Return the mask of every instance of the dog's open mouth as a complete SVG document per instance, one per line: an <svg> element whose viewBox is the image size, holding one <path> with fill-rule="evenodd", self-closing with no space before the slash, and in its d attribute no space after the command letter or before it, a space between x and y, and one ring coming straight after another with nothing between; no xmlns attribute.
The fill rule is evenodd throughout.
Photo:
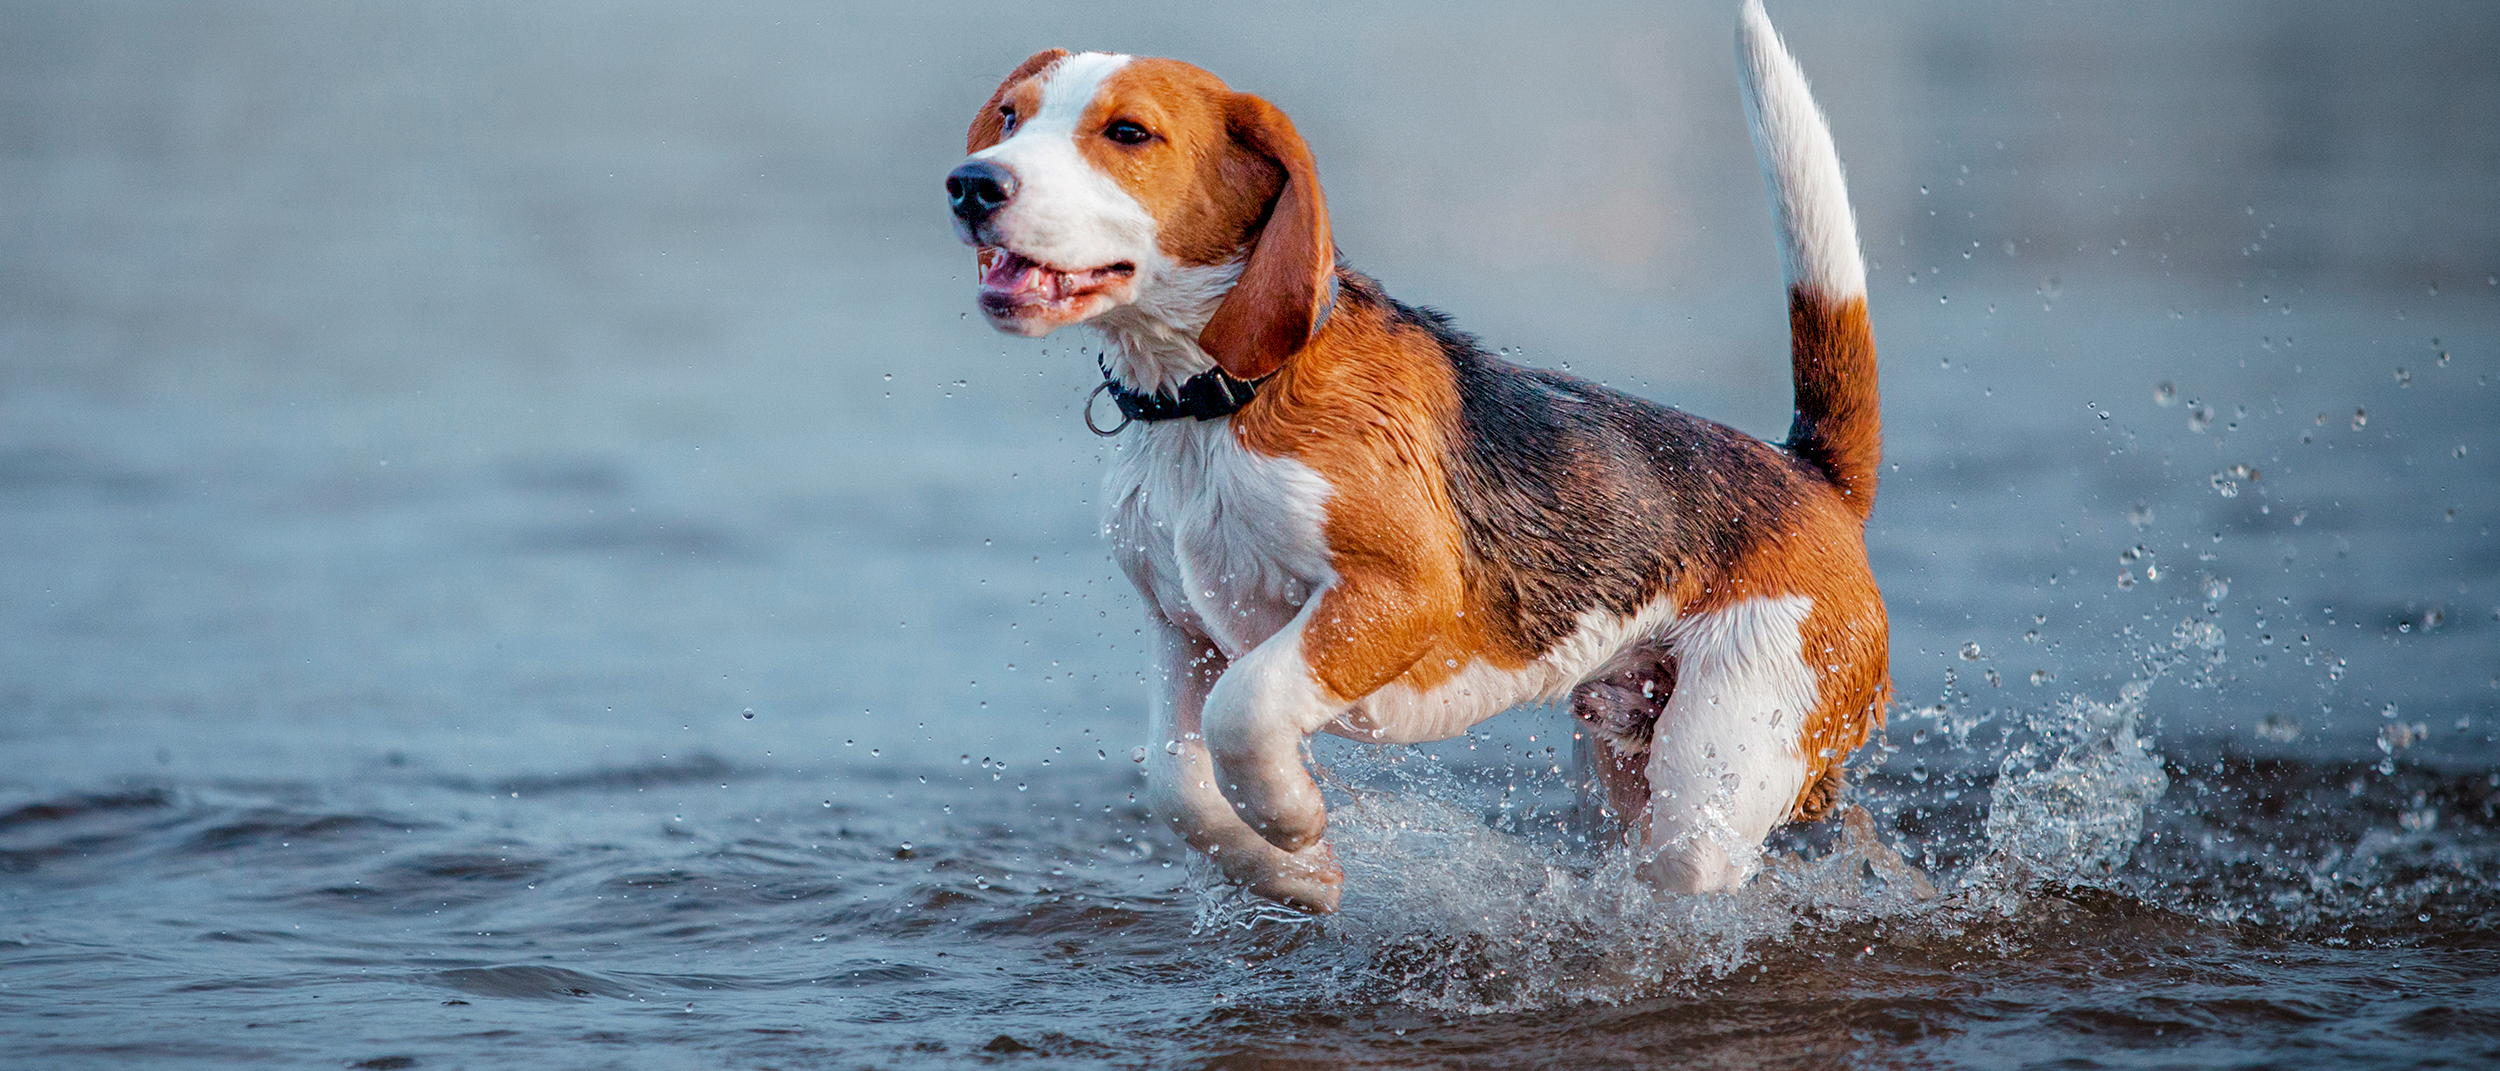
<svg viewBox="0 0 2500 1071"><path fill-rule="evenodd" d="M999 247L982 245L977 251L983 310L993 316L1022 318L1075 312L1084 301L1118 284L1134 279L1136 265L1124 261L1093 269L1063 270Z"/></svg>

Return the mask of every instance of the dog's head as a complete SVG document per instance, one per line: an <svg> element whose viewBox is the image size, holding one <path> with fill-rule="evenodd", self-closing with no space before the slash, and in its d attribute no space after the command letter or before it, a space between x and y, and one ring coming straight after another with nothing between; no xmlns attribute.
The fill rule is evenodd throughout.
<svg viewBox="0 0 2500 1071"><path fill-rule="evenodd" d="M1010 73L974 118L966 138L970 157L945 180L959 236L977 249L981 310L999 330L1035 338L1080 321L1142 317L1188 337L1228 373L1247 379L1267 375L1307 342L1330 298L1334 255L1324 201L1309 152L1285 114L1261 98L1231 91L1215 76L1180 61L1052 50L1034 55Z"/></svg>

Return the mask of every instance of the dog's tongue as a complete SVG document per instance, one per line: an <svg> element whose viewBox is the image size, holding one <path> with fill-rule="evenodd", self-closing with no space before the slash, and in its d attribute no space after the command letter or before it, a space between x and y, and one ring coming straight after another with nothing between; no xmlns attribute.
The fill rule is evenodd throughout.
<svg viewBox="0 0 2500 1071"><path fill-rule="evenodd" d="M1005 250L982 250L986 264L981 279L983 289L995 294L1029 300L1041 300L1051 296L1051 276L1058 273L1035 261Z"/></svg>

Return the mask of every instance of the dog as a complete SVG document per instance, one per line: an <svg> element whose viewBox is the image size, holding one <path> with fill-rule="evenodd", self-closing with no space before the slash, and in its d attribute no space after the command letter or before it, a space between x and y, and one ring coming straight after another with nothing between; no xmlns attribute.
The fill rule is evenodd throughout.
<svg viewBox="0 0 2500 1071"><path fill-rule="evenodd" d="M1032 338L1081 323L1102 335L1104 378L1084 416L1109 392L1129 438L1107 479L1105 534L1149 611L1158 666L1149 761L1150 806L1230 881L1307 912L1334 911L1345 880L1325 838L1326 807L1304 759L1313 732L1386 743L1448 739L1517 704L1569 700L1601 797L1623 822L1644 880L1687 894L1735 887L1759 870L1762 840L1781 823L1817 819L1837 803L1847 758L1882 721L1889 694L1887 617L1863 547L1881 453L1876 361L1853 215L1827 124L1758 0L1746 0L1737 32L1744 105L1772 199L1792 327L1795 415L1787 443L1778 445L1587 381L1501 361L1435 311L1401 304L1339 258L1313 155L1280 109L1180 60L1045 50L1013 69L971 121L966 160L945 179L958 236L976 249L980 309L997 330Z"/></svg>

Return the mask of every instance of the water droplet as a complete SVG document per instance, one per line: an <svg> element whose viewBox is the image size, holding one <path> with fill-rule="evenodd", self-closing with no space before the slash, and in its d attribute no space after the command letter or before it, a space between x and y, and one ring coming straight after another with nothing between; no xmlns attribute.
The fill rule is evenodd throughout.
<svg viewBox="0 0 2500 1071"><path fill-rule="evenodd" d="M2129 590L2136 586L2137 580L2131 570L2124 570L2117 577L2116 584L2122 590Z"/></svg>
<svg viewBox="0 0 2500 1071"><path fill-rule="evenodd" d="M2204 582L2203 589L2206 600L2210 603L2218 602L2228 595L2229 589L2228 581L2222 578L2214 577L2207 577Z"/></svg>
<svg viewBox="0 0 2500 1071"><path fill-rule="evenodd" d="M2400 388L2410 388L2412 377L2408 369L2401 367L2394 369L2394 377L2397 384Z"/></svg>
<svg viewBox="0 0 2500 1071"><path fill-rule="evenodd" d="M743 710L741 715L744 720L753 720L756 716L753 708L748 708Z"/></svg>
<svg viewBox="0 0 2500 1071"><path fill-rule="evenodd" d="M2367 424L2366 409L2356 408L2349 427L2355 431L2362 430Z"/></svg>
<svg viewBox="0 0 2500 1071"><path fill-rule="evenodd" d="M822 943L829 940L829 934L819 933L811 936L810 941L816 943Z"/></svg>
<svg viewBox="0 0 2500 1071"><path fill-rule="evenodd" d="M1144 763L1147 758L1147 749L1142 746L1134 747L1129 756L1132 762L1139 763Z"/></svg>
<svg viewBox="0 0 2500 1071"><path fill-rule="evenodd" d="M2029 676L2030 683L2035 686L2041 686L2051 682L2055 677L2048 669L2035 669Z"/></svg>
<svg viewBox="0 0 2500 1071"><path fill-rule="evenodd" d="M2157 405L2164 407L2170 407L2177 403L2177 392L2174 382L2165 380L2157 383L2154 389L2154 400Z"/></svg>
<svg viewBox="0 0 2500 1071"><path fill-rule="evenodd" d="M1974 641L1967 641L1960 647L1960 657L1965 661L1977 661L1983 656L1980 646Z"/></svg>
<svg viewBox="0 0 2500 1071"><path fill-rule="evenodd" d="M1163 749L1167 755L1174 756L1180 755L1182 751L1182 746L1179 740L1167 740Z"/></svg>
<svg viewBox="0 0 2500 1071"><path fill-rule="evenodd" d="M2188 425L2191 431L2202 432L2206 430L2211 426L2214 416L2212 409L2200 404L2193 404L2188 415Z"/></svg>

